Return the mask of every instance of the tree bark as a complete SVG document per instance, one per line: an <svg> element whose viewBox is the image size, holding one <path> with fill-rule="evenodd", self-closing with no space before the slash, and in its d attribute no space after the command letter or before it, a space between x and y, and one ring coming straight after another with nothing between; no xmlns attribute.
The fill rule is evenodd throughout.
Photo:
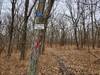
<svg viewBox="0 0 100 75"><path fill-rule="evenodd" d="M11 49L12 43L13 32L14 26L14 22L15 12L14 14L15 11L15 7L17 0L14 0L10 3L12 3L12 18L10 30L9 36L10 35L9 41L8 52L8 56L11 56L12 48Z"/></svg>

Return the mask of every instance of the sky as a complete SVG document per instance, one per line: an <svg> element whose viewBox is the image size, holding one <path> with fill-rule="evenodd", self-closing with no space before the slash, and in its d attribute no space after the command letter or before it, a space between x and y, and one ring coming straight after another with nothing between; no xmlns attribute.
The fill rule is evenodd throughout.
<svg viewBox="0 0 100 75"><path fill-rule="evenodd" d="M2 13L7 13L8 11L8 10L11 6L10 0L3 0Z"/></svg>
<svg viewBox="0 0 100 75"><path fill-rule="evenodd" d="M56 14L54 15L59 14L64 14L64 13L68 15L70 15L69 11L66 7L65 0L57 0L54 5L55 8L57 3L57 7L55 12ZM6 16L4 15L10 13L12 12L8 9L11 9L11 5L10 0L0 0L1 1L3 1L2 14L1 18L2 17ZM99 11L97 12L96 13L96 18L97 20L100 19L100 15L99 17L100 11ZM56 16L60 19L61 17L61 15ZM71 4L74 6L75 10L76 8L75 4ZM32 5L32 3L34 2L30 1L30 5ZM19 0L19 1L20 1L21 0ZM24 1L25 1L26 0L24 0Z"/></svg>
<svg viewBox="0 0 100 75"><path fill-rule="evenodd" d="M4 2L3 2L3 8L2 8L3 10L2 10L2 13L6 13L8 8L11 8L11 3L10 3L10 0L4 0ZM64 6L65 6L63 2L64 0L58 0L59 1L59 4L58 7L57 7L58 9L57 10L59 10L60 9L60 11L59 12L62 13L63 10L62 8L65 8ZM30 4L32 4L32 2L30 1ZM58 7L59 7L59 8ZM6 11L5 10L6 10Z"/></svg>
<svg viewBox="0 0 100 75"><path fill-rule="evenodd" d="M56 8L56 13L61 13L62 14L67 13L65 14L70 15L69 11L66 7L65 0L57 0L56 2L58 2L57 9ZM3 0L4 1L3 4L2 11L2 15L3 15L9 12L9 8L11 8L11 5L10 0ZM97 15L100 14L100 12L98 12L97 11L96 16L98 20L100 17ZM73 3L74 7L76 7L75 4L74 5ZM31 4L32 4L31 0L30 3ZM55 4L54 6L56 6L56 3ZM0 1L1 1L1 0L0 0Z"/></svg>

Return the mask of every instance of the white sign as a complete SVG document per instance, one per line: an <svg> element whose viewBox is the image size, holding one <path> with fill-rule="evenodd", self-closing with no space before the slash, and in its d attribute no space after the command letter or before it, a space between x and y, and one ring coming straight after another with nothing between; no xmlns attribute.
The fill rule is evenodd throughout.
<svg viewBox="0 0 100 75"><path fill-rule="evenodd" d="M44 29L44 24L35 24L35 29Z"/></svg>

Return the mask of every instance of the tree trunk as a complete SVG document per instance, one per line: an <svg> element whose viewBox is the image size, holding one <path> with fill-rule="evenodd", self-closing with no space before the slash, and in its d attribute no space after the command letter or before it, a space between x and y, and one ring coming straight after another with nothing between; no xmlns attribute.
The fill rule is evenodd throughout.
<svg viewBox="0 0 100 75"><path fill-rule="evenodd" d="M93 17L93 7L92 2L93 4L92 0L91 1L91 18L92 30L92 48L94 49L95 48L94 39L94 30Z"/></svg>
<svg viewBox="0 0 100 75"><path fill-rule="evenodd" d="M13 32L14 24L14 19L15 13L14 15L15 8L16 0L13 0L12 3L12 20L10 30L9 36L10 35L9 41L8 52L8 56L11 56L12 48L11 49L12 43Z"/></svg>
<svg viewBox="0 0 100 75"><path fill-rule="evenodd" d="M25 2L25 6L24 19L24 24L22 30L22 35L21 42L22 40L21 45L22 46L20 51L21 51L20 59L23 60L24 60L26 47L26 43L27 39L26 40L27 34L27 29L28 17L28 10L29 4L29 0L26 0Z"/></svg>
<svg viewBox="0 0 100 75"><path fill-rule="evenodd" d="M77 29L75 27L74 29L75 41L77 47L79 50L79 45L77 35Z"/></svg>

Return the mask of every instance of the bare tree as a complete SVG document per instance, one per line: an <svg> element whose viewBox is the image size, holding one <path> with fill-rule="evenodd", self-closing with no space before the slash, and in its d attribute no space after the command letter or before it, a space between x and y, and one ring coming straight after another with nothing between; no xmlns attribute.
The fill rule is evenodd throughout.
<svg viewBox="0 0 100 75"><path fill-rule="evenodd" d="M69 2L66 0L66 5L68 8L70 13L70 17L72 21L74 29L74 32L76 44L77 48L79 48L78 38L77 35L77 31L79 20L83 12L83 11L80 12L79 8L80 10L79 6L80 8L79 3L80 0L77 1L77 13L76 14L77 16L75 18L75 12L72 11L75 11L71 4L71 2L74 0L69 1Z"/></svg>
<svg viewBox="0 0 100 75"><path fill-rule="evenodd" d="M10 29L9 36L10 34L9 38L10 36L9 41L8 52L8 56L11 56L11 51L12 53L11 44L12 46L11 42L12 43L13 31L14 23L15 19L14 21L15 13L15 8L17 0L11 0L12 8L12 19Z"/></svg>
<svg viewBox="0 0 100 75"><path fill-rule="evenodd" d="M21 40L22 40L22 44L21 45L22 45L22 49L20 50L21 51L21 59L24 59L24 56L25 56L25 46L26 46L26 40L27 40L27 23L28 23L28 20L30 16L33 8L33 9L37 1L37 0L35 0L34 4L32 6L31 9L29 10L29 0L25 0L24 24L22 29L22 39ZM29 11L28 10L29 10ZM29 12L29 13L28 13Z"/></svg>

